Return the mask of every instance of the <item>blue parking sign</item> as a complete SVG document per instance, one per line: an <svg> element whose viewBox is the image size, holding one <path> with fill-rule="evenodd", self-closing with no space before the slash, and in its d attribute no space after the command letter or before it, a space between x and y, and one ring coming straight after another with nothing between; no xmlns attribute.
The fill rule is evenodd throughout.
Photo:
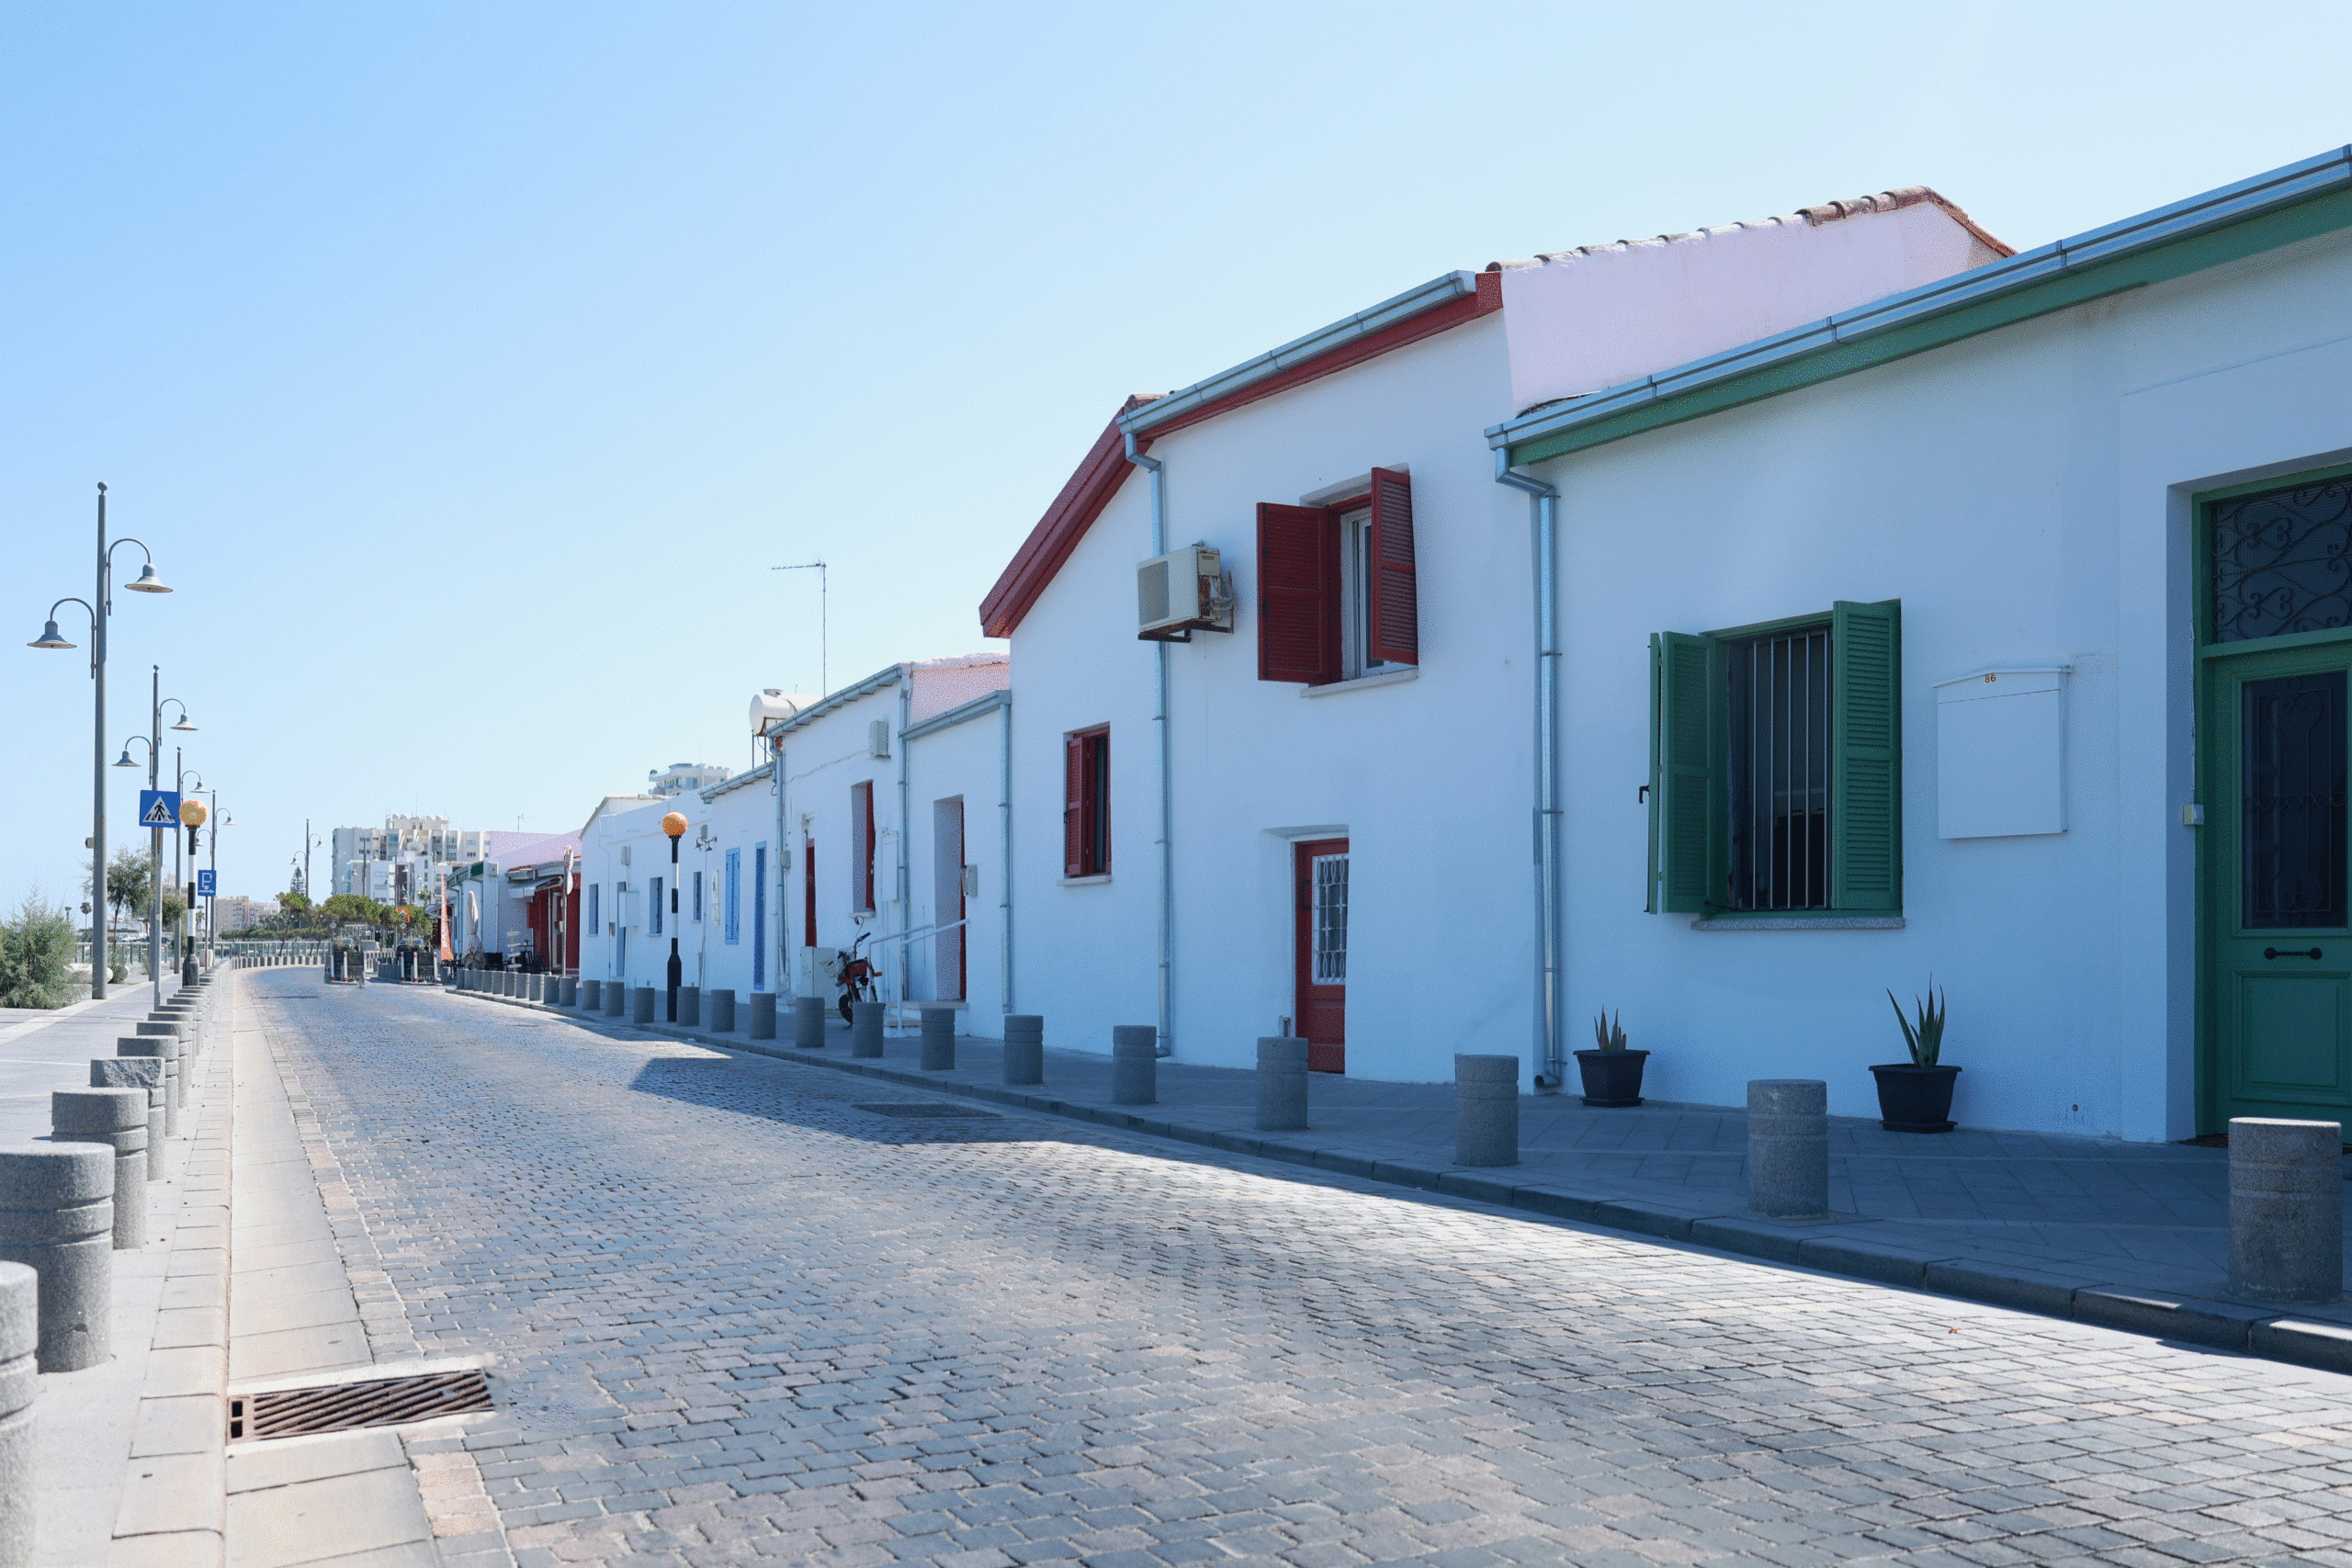
<svg viewBox="0 0 2352 1568"><path fill-rule="evenodd" d="M216 873L209 869L200 869L196 874L196 893L198 897L209 897L215 896L216 886Z"/></svg>

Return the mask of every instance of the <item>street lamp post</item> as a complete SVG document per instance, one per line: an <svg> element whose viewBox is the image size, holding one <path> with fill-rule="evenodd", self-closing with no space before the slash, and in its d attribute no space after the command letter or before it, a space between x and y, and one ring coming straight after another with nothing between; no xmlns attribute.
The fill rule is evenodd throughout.
<svg viewBox="0 0 2352 1568"><path fill-rule="evenodd" d="M682 963L677 929L677 917L679 912L678 874L680 840L687 826L687 818L681 813L672 810L662 818L661 828L669 840L672 871L668 887L669 902L670 953L667 966L667 1022L677 1022L677 998L682 981Z"/></svg>
<svg viewBox="0 0 2352 1568"><path fill-rule="evenodd" d="M162 710L166 705L178 705L181 716L171 728L176 731L196 731L185 704L179 698L164 699L160 697L160 665L151 667L151 736L130 738L146 743L150 791L160 790L160 745L163 729ZM151 828L152 908L149 940L149 966L156 1008L162 1007L160 960L162 931L162 825ZM136 767L125 742L120 755L113 765L119 768Z"/></svg>
<svg viewBox="0 0 2352 1568"><path fill-rule="evenodd" d="M201 923L198 918L200 908L191 885L195 876L181 877L184 914L178 962L183 984L192 983L196 970L195 946L197 934ZM199 774L195 792L188 791L184 774L180 781L181 806L180 819L187 831L186 852L190 873L195 871L198 832L210 815L203 801L186 798L192 793L206 793ZM175 866L179 859L178 835L175 835Z"/></svg>
<svg viewBox="0 0 2352 1568"><path fill-rule="evenodd" d="M107 485L97 485L95 604L76 598L62 598L52 604L40 637L28 645L39 649L69 649L75 646L62 637L54 619L58 607L68 603L80 604L90 615L92 628L91 672L94 683L93 812L92 855L92 998L102 999L107 995L106 856L107 852L105 773L107 629L112 609L110 560L114 549L126 543L138 544L145 559L139 578L126 586L136 592L157 593L172 592L155 573L151 549L141 541L127 536L109 544L107 538Z"/></svg>

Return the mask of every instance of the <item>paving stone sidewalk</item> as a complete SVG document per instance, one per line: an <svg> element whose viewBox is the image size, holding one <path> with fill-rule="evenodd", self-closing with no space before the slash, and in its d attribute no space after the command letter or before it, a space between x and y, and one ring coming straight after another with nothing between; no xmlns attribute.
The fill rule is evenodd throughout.
<svg viewBox="0 0 2352 1568"><path fill-rule="evenodd" d="M1521 1098L1521 1164L1502 1171L1453 1166L1454 1103L1452 1085L1376 1083L1322 1074L1310 1076L1310 1132L1276 1134L1254 1131L1254 1073L1161 1060L1156 1106L1114 1106L1108 1055L1053 1048L1050 1019L1045 1086L1015 1089L1001 1085L1001 1043L959 1035L955 1070L924 1074L914 1033L887 1035L881 1061L851 1059L847 1027L831 1018L822 1049L793 1048L788 1015L773 1043L657 1024L651 1032L1193 1143L1757 1256L2343 1371L2352 1371L2352 1304L2284 1312L2227 1293L2227 1151L2210 1148L1964 1128L1934 1136L1888 1133L1871 1120L1831 1118L1831 1221L1796 1225L1749 1219L1745 1210L1745 1110L1655 1102L1636 1108L1588 1109L1573 1095ZM452 990L456 1002L563 1010ZM619 1020L566 1012L594 1028L624 1029Z"/></svg>

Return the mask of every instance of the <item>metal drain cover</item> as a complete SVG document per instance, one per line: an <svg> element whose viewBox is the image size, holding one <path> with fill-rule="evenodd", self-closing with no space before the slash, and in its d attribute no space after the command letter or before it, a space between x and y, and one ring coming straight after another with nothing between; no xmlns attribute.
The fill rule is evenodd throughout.
<svg viewBox="0 0 2352 1568"><path fill-rule="evenodd" d="M969 1117L996 1118L999 1114L977 1107L957 1103L932 1101L854 1103L854 1109L883 1116L905 1118L948 1118Z"/></svg>
<svg viewBox="0 0 2352 1568"><path fill-rule="evenodd" d="M229 1439L239 1441L403 1425L443 1416L492 1410L492 1406L486 1378L479 1369L232 1396L229 1403Z"/></svg>

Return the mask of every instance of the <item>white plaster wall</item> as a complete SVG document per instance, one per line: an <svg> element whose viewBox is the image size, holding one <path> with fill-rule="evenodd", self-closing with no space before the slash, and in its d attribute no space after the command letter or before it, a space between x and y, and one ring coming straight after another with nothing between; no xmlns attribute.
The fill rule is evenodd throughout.
<svg viewBox="0 0 2352 1568"><path fill-rule="evenodd" d="M1563 254L1545 261L1506 265L1501 279L1511 355L1511 413L1541 402L1598 390L1781 332L1996 260L1997 254L1931 201L1889 211L1862 213L1815 226L1795 217Z"/></svg>
<svg viewBox="0 0 2352 1568"><path fill-rule="evenodd" d="M958 1029L978 1037L1001 1038L1003 1011L1001 976L1002 896L1001 714L993 711L910 742L910 827L911 914L908 929L922 929L956 916L939 908L936 894L935 802L959 796L963 804L964 839L962 863L978 867L978 889L967 903L965 1010ZM929 940L917 939L908 971L912 998L932 1000L938 997L936 953ZM890 949L895 963L899 943Z"/></svg>
<svg viewBox="0 0 2352 1568"><path fill-rule="evenodd" d="M581 869L582 890L580 976L584 979L620 980L630 987L666 987L671 930L665 908L671 875L669 839L661 829L662 818L673 809L687 816L689 826L680 847L680 874L695 870L693 843L697 825L708 816L708 807L690 793L628 809L600 813L582 834ZM696 984L697 935L688 898L682 897L675 931L680 939L683 984ZM658 876L664 882L665 926L659 937L650 932L651 882ZM586 888L591 884L601 885L596 921L589 926ZM616 890L623 881L637 894L633 915ZM615 926L629 928L625 945L615 939ZM621 863L622 846L629 849L629 863Z"/></svg>
<svg viewBox="0 0 2352 1568"><path fill-rule="evenodd" d="M1394 1080L1445 1080L1458 1050L1527 1054L1532 1034L1531 604L1526 500L1496 485L1480 430L1506 412L1502 326L1491 317L1160 439L1151 453L1167 464L1170 544L1202 540L1223 549L1239 600L1233 636L1203 633L1171 651L1176 889L1174 1047L1179 1059L1238 1066L1254 1062L1254 1042L1295 1012L1290 844L1342 831L1351 839L1351 913L1348 1064L1351 1075ZM1151 726L1153 646L1135 639L1134 567L1150 553L1147 486L1131 477L1015 634L1018 1010L1045 1013L1049 1043L1106 1051L1111 1025L1156 1018L1156 787ZM1256 680L1255 510L1398 464L1409 467L1414 489L1422 665L1414 681L1304 699L1300 685ZM1061 886L1062 735L1106 719L1112 725L1114 873L1107 886Z"/></svg>
<svg viewBox="0 0 2352 1568"><path fill-rule="evenodd" d="M848 949L861 932L873 931L876 940L908 928L897 901L897 866L903 846L898 804L898 740L888 760L870 756L868 726L875 720L886 721L895 738L900 721L899 687L891 685L861 697L785 737L787 815L794 864L785 882L789 967L789 991L820 997L831 1006L839 991L821 972L809 978L805 953L802 840L812 837L817 846L817 936L820 948ZM852 853L849 794L853 783L872 781L875 829L874 915L860 918L851 912ZM884 998L898 998L902 943L890 943L876 954L871 941L866 947L884 973Z"/></svg>
<svg viewBox="0 0 2352 1568"><path fill-rule="evenodd" d="M1561 491L1567 820L1566 1001L1572 1022L1620 1008L1634 1044L1651 1048L1646 1093L1662 1100L1737 1104L1751 1077L1821 1077L1837 1114L1875 1114L1869 1064L1904 1058L1885 988L1907 1000L1933 976L1951 995L1947 1059L1963 1066L1954 1114L1973 1124L2170 1139L2193 1130L2193 835L2178 810L2191 796L2188 495L2220 484L2343 460L2352 432L2352 242L2331 237L2018 325L1871 371L1543 465ZM1694 931L1688 916L1644 914L1649 633L1713 629L1826 609L1839 599L1904 601L1905 929L1733 933ZM1948 841L1936 836L1934 682L1991 664L2069 664L2065 835Z"/></svg>
<svg viewBox="0 0 2352 1568"><path fill-rule="evenodd" d="M698 846L691 831L682 854L695 856L706 874L705 921L695 938L706 990L730 989L737 994L740 1029L748 1015L741 1010L753 989L753 884L756 845L775 839L775 796L765 776L702 802L707 831L707 845ZM730 944L726 941L725 855L729 848L741 852L739 941ZM775 882L779 874L772 864L769 880Z"/></svg>

